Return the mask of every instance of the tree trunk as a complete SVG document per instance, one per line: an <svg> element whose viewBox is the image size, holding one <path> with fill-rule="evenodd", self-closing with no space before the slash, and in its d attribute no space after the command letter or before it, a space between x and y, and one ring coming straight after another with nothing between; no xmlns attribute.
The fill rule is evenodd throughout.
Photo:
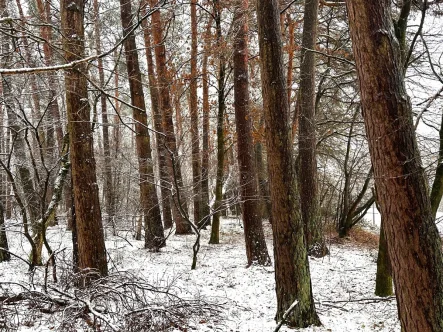
<svg viewBox="0 0 443 332"><path fill-rule="evenodd" d="M148 70L149 92L150 90L152 115L154 124L155 133L160 180L160 188L162 199L162 208L164 228L168 229L172 227L173 223L171 209L171 185L168 181L167 159L168 157L165 145L165 138L162 134L163 129L162 126L162 118L159 101L159 90L157 81L155 75L153 58L151 48L151 32L147 24L147 20L145 20L141 23L144 29L144 38ZM143 10L142 14L145 15L146 11L145 6L141 9Z"/></svg>
<svg viewBox="0 0 443 332"><path fill-rule="evenodd" d="M9 261L10 259L9 248L6 233L5 223L4 214L4 207L0 199L0 263L5 261Z"/></svg>
<svg viewBox="0 0 443 332"><path fill-rule="evenodd" d="M202 122L202 146L201 179L201 224L198 226L204 228L211 223L209 199L209 124L209 115L210 111L209 96L209 85L208 62L211 38L210 39L212 20L212 15L209 19L204 38L205 50L202 63L202 111L203 115Z"/></svg>
<svg viewBox="0 0 443 332"><path fill-rule="evenodd" d="M347 4L352 42L360 88L363 113L373 167L376 187L384 223L384 229L391 261L401 326L403 331L443 331L443 260L440 240L433 216L424 173L416 141L412 119L412 108L405 88L400 46L395 36L391 11L391 2L387 0L378 1L348 0Z"/></svg>
<svg viewBox="0 0 443 332"><path fill-rule="evenodd" d="M280 31L278 2L274 0L257 0L257 12L260 58L262 62L262 68L261 77L266 129L266 139L268 155L268 167L272 208L275 266L277 305L276 320L281 320L286 310L296 301L299 301L294 310L286 317L286 324L293 327L306 327L310 325L319 325L320 321L316 313L312 293L311 281L303 227L298 199L297 182L290 133L289 107L287 101L287 90L284 72Z"/></svg>
<svg viewBox="0 0 443 332"><path fill-rule="evenodd" d="M264 235L261 217L254 159L254 150L252 138L252 130L251 117L249 113L249 91L248 68L248 0L238 0L236 4L236 12L234 18L234 23L237 33L234 40L234 100L235 116L237 136L237 153L239 172L239 178L243 216L242 214L244 229L248 266L255 262L261 265L270 265L270 260Z"/></svg>
<svg viewBox="0 0 443 332"><path fill-rule="evenodd" d="M375 291L375 295L382 297L390 296L394 294L393 288L392 275L392 271L391 267L386 239L384 232L384 226L383 217L381 217L380 233L379 242L379 247L377 261L376 284Z"/></svg>
<svg viewBox="0 0 443 332"><path fill-rule="evenodd" d="M156 10L152 15L152 31L154 46L156 66L157 71L160 95L160 101L162 116L163 131L166 136L165 141L167 153L172 154L174 158L168 155L166 156L171 184L173 183L176 176L179 187L180 191L183 187L183 183L181 174L180 165L178 164L173 167L172 158L177 162L177 146L172 117L173 113L169 88L170 84L170 80L166 62L166 51L163 39L163 31L160 10ZM176 224L176 234L192 234L192 228L181 214L177 207L176 193L173 197L173 203L172 207L174 220ZM157 0L150 0L151 9L157 5ZM186 203L182 201L182 208L186 210Z"/></svg>
<svg viewBox="0 0 443 332"><path fill-rule="evenodd" d="M300 164L298 177L300 186L301 212L305 230L305 234L307 241L308 253L318 257L324 257L328 252L324 239L320 216L318 196L318 176L317 171L316 148L317 143L316 138L315 99L315 54L309 50L315 49L317 33L318 0L306 0L304 12L300 75L300 85L299 90L300 98L299 147L299 156Z"/></svg>
<svg viewBox="0 0 443 332"><path fill-rule="evenodd" d="M257 178L261 200L262 206L262 210L261 214L262 218L267 218L272 225L271 204L269 190L267 178L266 179L267 174L264 161L263 145L261 141L259 140L255 143L254 147L255 161L257 173Z"/></svg>
<svg viewBox="0 0 443 332"><path fill-rule="evenodd" d="M224 133L223 129L225 106L225 86L226 64L224 54L224 50L221 49L222 30L221 29L221 6L218 0L213 0L214 14L214 18L216 25L216 39L217 49L219 53L218 93L218 102L217 125L217 160L216 181L215 194L214 211L211 230L211 234L209 244L219 244L220 224L221 211L223 208L222 204L223 198L223 182L224 160Z"/></svg>
<svg viewBox="0 0 443 332"><path fill-rule="evenodd" d="M289 25L288 31L289 39L287 47L288 56L287 75L287 96L288 100L289 110L291 110L292 93L293 75L293 62L295 47L295 43L294 41L295 37L294 30L296 25L288 12L286 16L288 27Z"/></svg>
<svg viewBox="0 0 443 332"><path fill-rule="evenodd" d="M161 214L154 182L154 176L150 143L150 137L147 124L147 117L142 82L134 31L130 32L134 23L132 14L131 1L121 0L120 4L121 20L123 28L123 35L127 37L124 42L124 46L127 68L131 100L133 106L133 115L135 122L136 142L136 146L139 168L140 202L145 223L145 248L157 250L165 245L164 231L161 219Z"/></svg>
<svg viewBox="0 0 443 332"><path fill-rule="evenodd" d="M70 146L71 168L73 184L73 190L76 213L76 225L78 248L78 267L81 272L88 273L83 282L87 284L91 278L108 275L107 261L98 190L93 149L93 136L90 123L90 108L88 100L87 83L85 73L86 68L85 64L80 64L74 69L65 70L66 108L70 138ZM63 36L63 47L66 61L72 61L80 59L84 56L84 12L85 0L62 0L61 5L61 17ZM96 274L90 275L91 270Z"/></svg>
<svg viewBox="0 0 443 332"><path fill-rule="evenodd" d="M114 200L115 198L114 189L112 181L112 172L110 148L109 133L109 124L107 110L107 97L105 93L101 91L100 97L102 124L104 164L103 166L104 184L103 188L105 205L105 210L107 215L108 223L111 221L115 214L115 204ZM98 0L93 0L94 16L94 22L95 44L97 54L101 54L101 31ZM104 90L105 88L105 78L102 58L97 59L98 67L100 88Z"/></svg>
<svg viewBox="0 0 443 332"><path fill-rule="evenodd" d="M197 14L196 5L199 0L191 0L191 37L192 37L190 66L191 66L190 87L190 106L191 128L192 152L192 162L193 184L193 194L194 216L194 223L198 225L201 218L201 205L200 188L201 174L200 155L199 134L198 127L199 123L198 108L197 82L198 78L197 61L198 52L197 43Z"/></svg>

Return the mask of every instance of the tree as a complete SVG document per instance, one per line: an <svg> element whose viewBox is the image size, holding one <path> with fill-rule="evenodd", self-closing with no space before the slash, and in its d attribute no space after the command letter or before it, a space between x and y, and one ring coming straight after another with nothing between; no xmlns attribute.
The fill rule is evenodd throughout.
<svg viewBox="0 0 443 332"><path fill-rule="evenodd" d="M147 117L142 82L135 37L133 30L131 30L133 23L133 16L131 7L131 1L125 0L121 0L120 5L121 20L125 39L123 43L125 52L126 62L132 106L133 106L133 116L135 121L136 145L139 169L140 203L142 208L145 227L145 248L157 250L165 245L164 231L161 219L161 214L156 191L155 186L152 180L154 176L150 143L150 137L147 124Z"/></svg>
<svg viewBox="0 0 443 332"><path fill-rule="evenodd" d="M197 35L197 0L191 0L191 48L190 71L191 69L190 78L190 92L189 102L191 121L191 134L192 156L193 191L194 221L196 224L200 222L201 216L201 204L200 185L201 177L200 156L198 122L198 100L197 89L198 85L197 58L198 54Z"/></svg>
<svg viewBox="0 0 443 332"><path fill-rule="evenodd" d="M180 165L172 165L172 159L177 161L177 144L174 132L174 128L172 116L173 111L172 108L170 92L170 75L168 72L166 57L166 48L164 42L162 17L159 9L154 10L157 5L157 0L150 0L150 4L153 11L151 18L152 20L152 33L157 73L157 81L159 85L161 111L162 117L163 132L165 135L165 147L168 153L167 158L169 172L171 184L174 183L174 178L177 177L177 181L180 189L183 188L183 184ZM192 228L181 214L177 205L176 194L172 206L173 215L176 226L176 234L188 234L192 233ZM187 210L185 202L182 202L184 210ZM173 158L169 155L173 153Z"/></svg>
<svg viewBox="0 0 443 332"><path fill-rule="evenodd" d="M211 15L208 21L204 37L204 53L202 63L202 114L203 112L202 121L202 139L201 184L201 223L199 227L206 228L206 224L210 224L211 220L210 216L209 195L209 127L210 123L209 118L210 109L209 96L209 84L208 63L211 38L210 39L211 32L211 28L213 16Z"/></svg>
<svg viewBox="0 0 443 332"><path fill-rule="evenodd" d="M237 146L238 150L237 155L239 170L239 177L241 200L243 211L242 215L244 228L248 266L255 262L262 265L266 265L270 264L270 260L263 231L257 186L253 144L251 118L249 112L248 56L248 0L238 0L236 11L234 18L234 24L237 32L234 41L234 53L233 57L234 75L234 98L235 118L237 134Z"/></svg>
<svg viewBox="0 0 443 332"><path fill-rule="evenodd" d="M146 56L148 71L149 93L150 91L152 116L154 124L155 134L160 181L160 189L162 201L162 211L164 228L167 229L171 228L173 224L171 208L171 191L168 184L167 153L165 145L165 138L162 132L162 117L160 109L159 88L155 74L154 63L151 47L151 30L148 26L147 20L143 20L142 25L144 29L144 39L146 51ZM142 6L142 14L146 16L146 6Z"/></svg>
<svg viewBox="0 0 443 332"><path fill-rule="evenodd" d="M104 192L105 209L108 218L108 222L114 218L115 210L115 192L112 180L112 173L111 158L109 134L109 126L107 104L107 98L106 94L103 90L100 94L100 101L102 121L103 146L104 164L104 168L103 172L104 178L103 192ZM99 13L99 7L98 0L93 0L94 16L94 23L95 45L97 54L101 54L102 50L101 41L101 23ZM105 90L105 77L104 73L103 58L98 58L97 63L99 78L100 88Z"/></svg>
<svg viewBox="0 0 443 332"><path fill-rule="evenodd" d="M215 194L214 211L211 230L211 234L209 242L211 244L218 244L219 240L221 211L223 208L222 204L223 196L223 184L224 162L225 153L224 142L225 138L223 126L224 122L224 117L226 105L225 100L225 88L226 66L226 61L223 48L222 50L222 35L221 20L222 4L217 0L213 0L214 18L216 26L216 44L219 55L218 69L217 86L218 101L217 122L217 164L216 177Z"/></svg>
<svg viewBox="0 0 443 332"><path fill-rule="evenodd" d="M65 87L66 111L68 118L68 127L70 138L70 153L75 211L75 217L78 246L78 267L81 272L87 272L92 269L97 274L93 276L89 275L84 281L88 283L89 278L100 276L106 276L108 272L107 261L98 190L93 149L93 137L90 122L90 108L88 98L87 83L85 71L86 67L84 63L65 71ZM83 59L85 50L84 41L84 14L85 0L62 0L61 5L61 20L63 35L63 45L64 55L67 62Z"/></svg>
<svg viewBox="0 0 443 332"><path fill-rule="evenodd" d="M320 219L318 192L318 183L316 149L317 144L316 135L315 102L316 97L315 90L315 55L313 51L315 47L317 34L318 0L306 0L305 4L303 24L303 32L301 56L299 98L300 102L299 112L299 135L298 139L299 143L299 178L301 205L301 212L305 230L305 234L309 253L321 257L327 254L328 250L324 241L322 226Z"/></svg>
<svg viewBox="0 0 443 332"><path fill-rule="evenodd" d="M396 38L391 13L391 2L387 0L375 2L360 0L346 1L354 53L359 81L362 107L378 196L391 263L401 325L403 331L443 331L443 259L441 249L441 243L432 213L426 182L416 141L412 119L412 107L405 89L402 56L399 40Z"/></svg>
<svg viewBox="0 0 443 332"><path fill-rule="evenodd" d="M278 4L277 0L258 0L256 4L258 27L260 57L262 64L261 74L266 134L266 142L268 154L268 167L270 192L272 204L272 224L274 243L275 270L277 301L277 308L276 319L281 320L285 312L294 302L298 301L297 307L286 317L287 324L295 327L303 327L320 324L315 308L313 299L309 267L305 242L303 223L300 215L297 186L297 182L290 133L289 109L283 63Z"/></svg>

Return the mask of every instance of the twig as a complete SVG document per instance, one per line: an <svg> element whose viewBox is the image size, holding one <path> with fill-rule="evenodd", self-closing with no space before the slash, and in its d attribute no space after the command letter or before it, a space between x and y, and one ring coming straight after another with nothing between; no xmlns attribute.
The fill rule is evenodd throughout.
<svg viewBox="0 0 443 332"><path fill-rule="evenodd" d="M291 305L286 311L283 315L283 316L281 320L278 324L274 331L274 332L278 332L279 331L281 327L284 323L287 317L295 308L299 302L298 300L295 300Z"/></svg>

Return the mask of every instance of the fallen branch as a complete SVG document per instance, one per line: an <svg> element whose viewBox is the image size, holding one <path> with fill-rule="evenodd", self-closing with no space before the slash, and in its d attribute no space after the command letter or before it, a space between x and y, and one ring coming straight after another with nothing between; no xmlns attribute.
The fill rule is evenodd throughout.
<svg viewBox="0 0 443 332"><path fill-rule="evenodd" d="M295 308L299 302L298 300L295 300L291 305L286 311L283 315L283 316L281 320L278 324L274 332L278 332L288 316Z"/></svg>

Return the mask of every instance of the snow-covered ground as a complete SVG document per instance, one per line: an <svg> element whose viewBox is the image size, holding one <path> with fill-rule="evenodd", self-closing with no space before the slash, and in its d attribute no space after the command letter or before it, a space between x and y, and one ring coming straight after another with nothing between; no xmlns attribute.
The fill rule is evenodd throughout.
<svg viewBox="0 0 443 332"><path fill-rule="evenodd" d="M165 284L174 283L175 288L185 296L195 295L222 305L222 315L215 319L192 322L189 330L200 331L253 332L274 331L276 325L274 318L276 304L273 267L254 266L246 268L245 250L241 225L237 219L223 219L221 229L221 245L208 245L209 230L204 231L196 270L190 271L194 236L170 236L164 249L159 253L153 253L143 249L143 242L133 240L129 234L121 233L119 237L109 236L106 245L112 260L109 265L111 270L127 270L153 284ZM376 250L348 244L330 244L330 255L320 259L311 258L310 263L315 301L323 326L304 329L303 331L400 331L396 313L395 299L384 301L374 296L376 265ZM0 264L0 281L28 282L27 266L16 257L9 262ZM66 232L64 226L60 225L49 229L48 236L54 249L68 248L63 253L70 258L70 232ZM25 259L28 254L26 240L18 233L8 233L12 251ZM40 325L38 320L32 327L24 327L19 331L49 331L51 326ZM268 242L268 249L272 254L272 240L269 225L265 225ZM294 331L283 326L280 331ZM37 273L35 279L41 278L41 274Z"/></svg>
<svg viewBox="0 0 443 332"><path fill-rule="evenodd" d="M379 230L380 226L381 216L379 212L375 207L373 204L366 214L364 218L364 224L367 229L370 229L375 231ZM439 233L443 235L443 212L441 211L437 211L436 218L436 223Z"/></svg>

